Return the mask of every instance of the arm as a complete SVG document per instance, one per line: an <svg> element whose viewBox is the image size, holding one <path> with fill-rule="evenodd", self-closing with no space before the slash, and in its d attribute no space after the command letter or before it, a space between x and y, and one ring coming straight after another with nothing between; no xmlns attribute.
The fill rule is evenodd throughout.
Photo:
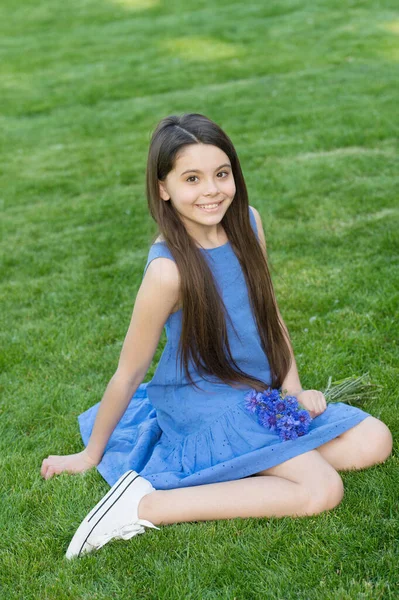
<svg viewBox="0 0 399 600"><path fill-rule="evenodd" d="M291 341L288 332L287 328L282 318L278 309L277 310L285 333L285 337L287 341L290 351L292 361L291 366L282 384L282 390L286 390L290 396L291 395L296 396L303 391L298 372Z"/></svg>
<svg viewBox="0 0 399 600"><path fill-rule="evenodd" d="M299 394L302 390L302 386L300 381L292 345L287 328L281 316L279 309L277 308L278 316L283 327L285 338L290 349L291 357L291 367L284 380L282 387L283 390L287 390L289 394L294 395ZM260 244L263 250L266 259L267 261L267 255L266 242L261 218L259 213L255 208L251 206L256 221ZM276 305L277 307L277 300Z"/></svg>
<svg viewBox="0 0 399 600"><path fill-rule="evenodd" d="M164 325L178 299L179 277L176 264L168 258L159 258L150 262L137 296L129 328L122 349L117 370L109 382L98 411L91 436L87 448L87 452L92 459L100 461L104 450L110 436L124 413L131 398L144 378L147 372L157 348Z"/></svg>
<svg viewBox="0 0 399 600"><path fill-rule="evenodd" d="M145 376L157 348L164 325L178 300L180 284L180 278L176 264L170 259L160 257L151 261L149 265L137 294L130 324L123 345L117 369L108 384L100 404L88 445L81 453L65 456L50 456L42 462L41 474L46 479L63 471L72 472L81 472L99 463L111 434L127 408L130 400Z"/></svg>

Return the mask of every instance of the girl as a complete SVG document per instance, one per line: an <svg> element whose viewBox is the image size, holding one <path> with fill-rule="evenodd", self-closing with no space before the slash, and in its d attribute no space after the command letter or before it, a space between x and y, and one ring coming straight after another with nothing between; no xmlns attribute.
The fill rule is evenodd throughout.
<svg viewBox="0 0 399 600"><path fill-rule="evenodd" d="M150 527L177 522L251 517L312 515L335 507L343 497L343 485L339 470L364 468L385 460L392 451L392 435L384 423L360 409L341 403L328 404L320 391L302 389L288 332L279 312L268 267L265 240L259 211L249 206L245 182L234 146L219 126L199 113L165 117L157 126L150 142L146 178L149 210L160 231L151 247L117 369L106 389L103 400L78 417L85 450L70 456L50 456L42 462L41 475L46 479L62 472L77 473L95 467L112 487L81 523L67 550L68 558L92 551L114 538L128 539ZM243 402L249 391L261 392L267 388L282 389L297 397L313 419L307 434L283 442L273 430L259 423ZM157 347L164 326L168 340L152 381L142 384Z"/></svg>

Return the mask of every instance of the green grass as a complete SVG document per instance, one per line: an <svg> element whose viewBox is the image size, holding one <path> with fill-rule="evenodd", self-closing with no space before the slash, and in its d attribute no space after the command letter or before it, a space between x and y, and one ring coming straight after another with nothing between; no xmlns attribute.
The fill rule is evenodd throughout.
<svg viewBox="0 0 399 600"><path fill-rule="evenodd" d="M398 598L398 366L398 109L399 18L394 0L255 0L251 3L168 0L53 0L3 0L0 9L1 98L0 137L1 278L0 435L1 486L0 597L6 599L180 599L216 600L289 599L341 600ZM76 416L100 399L116 366L155 226L147 212L144 188L145 161L151 132L162 116L185 112L202 112L220 124L231 137L240 156L251 202L262 214L279 306L289 328L303 386L322 390L331 374L334 380L369 371L372 381L383 386L379 399L362 407L388 425L394 436L394 453L384 464L360 472L344 472L345 498L335 510L303 519L241 519L169 525L127 542L113 542L96 554L71 563L64 559L65 550L80 521L109 487L94 469L81 476L62 475L45 482L40 476L41 461L48 455L82 450ZM151 379L165 341L164 336L145 381Z"/></svg>

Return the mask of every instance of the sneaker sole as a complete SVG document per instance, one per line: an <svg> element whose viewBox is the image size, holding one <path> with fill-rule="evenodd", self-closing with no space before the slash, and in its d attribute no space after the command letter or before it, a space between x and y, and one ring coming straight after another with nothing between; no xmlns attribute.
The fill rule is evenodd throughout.
<svg viewBox="0 0 399 600"><path fill-rule="evenodd" d="M85 545L88 539L96 527L102 519L117 501L122 496L126 490L140 475L136 472L132 470L125 473L112 487L109 491L89 513L78 528L69 545L66 554L66 558L70 559L76 556L79 557L82 553ZM95 516L100 517L94 522L93 520Z"/></svg>

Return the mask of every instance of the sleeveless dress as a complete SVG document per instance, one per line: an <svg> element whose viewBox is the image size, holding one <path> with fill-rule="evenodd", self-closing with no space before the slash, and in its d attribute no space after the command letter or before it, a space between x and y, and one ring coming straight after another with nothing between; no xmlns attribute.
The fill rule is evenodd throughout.
<svg viewBox="0 0 399 600"><path fill-rule="evenodd" d="M191 362L190 371L200 390L189 384L176 358L181 327L182 309L169 316L165 326L167 341L153 378L139 386L109 440L97 469L111 487L125 471L132 469L151 482L155 489L167 489L220 482L248 477L322 445L355 426L370 415L362 410L341 402L328 404L324 412L312 420L308 433L294 440L282 441L278 435L259 423L256 416L244 407L244 397L251 388L243 386L239 390L222 382L218 378L207 375L208 381L199 376ZM210 266L227 310L234 324L235 333L228 319L226 323L232 355L241 369L270 385L271 381L269 364L263 349L250 306L245 278L231 244L227 243L212 249L201 249ZM87 446L100 402L78 416L83 443ZM174 260L164 241L151 245L143 276L150 262L160 256ZM255 218L250 208L251 224L258 238Z"/></svg>

